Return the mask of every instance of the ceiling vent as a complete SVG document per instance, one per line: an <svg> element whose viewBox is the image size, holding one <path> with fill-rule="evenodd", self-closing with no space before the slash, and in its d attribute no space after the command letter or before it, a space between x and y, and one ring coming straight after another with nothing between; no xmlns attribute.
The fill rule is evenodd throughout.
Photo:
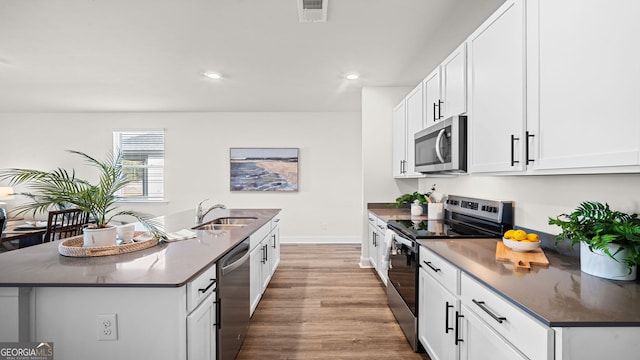
<svg viewBox="0 0 640 360"><path fill-rule="evenodd" d="M300 22L326 22L327 14L327 6L328 0L297 0L298 6L298 13Z"/></svg>

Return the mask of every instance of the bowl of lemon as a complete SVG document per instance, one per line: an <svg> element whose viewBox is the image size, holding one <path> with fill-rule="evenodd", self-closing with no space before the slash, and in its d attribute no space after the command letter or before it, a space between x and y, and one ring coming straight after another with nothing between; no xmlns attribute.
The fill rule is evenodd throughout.
<svg viewBox="0 0 640 360"><path fill-rule="evenodd" d="M504 244L512 250L518 252L523 252L532 251L536 249L540 246L540 240L538 234L532 233L527 233L523 230L520 229L516 230L509 230L505 232L502 239Z"/></svg>

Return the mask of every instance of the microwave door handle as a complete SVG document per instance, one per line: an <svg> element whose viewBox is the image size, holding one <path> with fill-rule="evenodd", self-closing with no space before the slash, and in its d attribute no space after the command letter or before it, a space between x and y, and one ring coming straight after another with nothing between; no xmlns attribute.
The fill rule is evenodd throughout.
<svg viewBox="0 0 640 360"><path fill-rule="evenodd" d="M445 134L446 133L446 129L441 129L437 136L435 146L436 154L441 163L445 163L445 160L442 155L440 149L442 138Z"/></svg>

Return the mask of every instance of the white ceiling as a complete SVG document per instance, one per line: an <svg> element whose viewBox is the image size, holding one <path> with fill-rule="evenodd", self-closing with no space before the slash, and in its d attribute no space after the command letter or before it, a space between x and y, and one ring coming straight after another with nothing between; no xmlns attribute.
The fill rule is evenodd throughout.
<svg viewBox="0 0 640 360"><path fill-rule="evenodd" d="M360 111L360 91L363 86L414 86L504 0L329 0L327 23L299 23L296 0L0 0L0 112L187 111ZM203 77L205 71L219 71L225 78L215 81ZM360 80L348 81L341 76L350 71L358 71L362 76Z"/></svg>

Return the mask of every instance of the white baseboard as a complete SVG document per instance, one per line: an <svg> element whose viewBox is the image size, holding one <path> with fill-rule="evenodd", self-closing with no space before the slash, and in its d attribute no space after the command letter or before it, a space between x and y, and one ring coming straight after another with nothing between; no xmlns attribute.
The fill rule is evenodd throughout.
<svg viewBox="0 0 640 360"><path fill-rule="evenodd" d="M361 244L362 242L361 237L357 236L292 236L288 237L280 236L280 242L284 244Z"/></svg>

